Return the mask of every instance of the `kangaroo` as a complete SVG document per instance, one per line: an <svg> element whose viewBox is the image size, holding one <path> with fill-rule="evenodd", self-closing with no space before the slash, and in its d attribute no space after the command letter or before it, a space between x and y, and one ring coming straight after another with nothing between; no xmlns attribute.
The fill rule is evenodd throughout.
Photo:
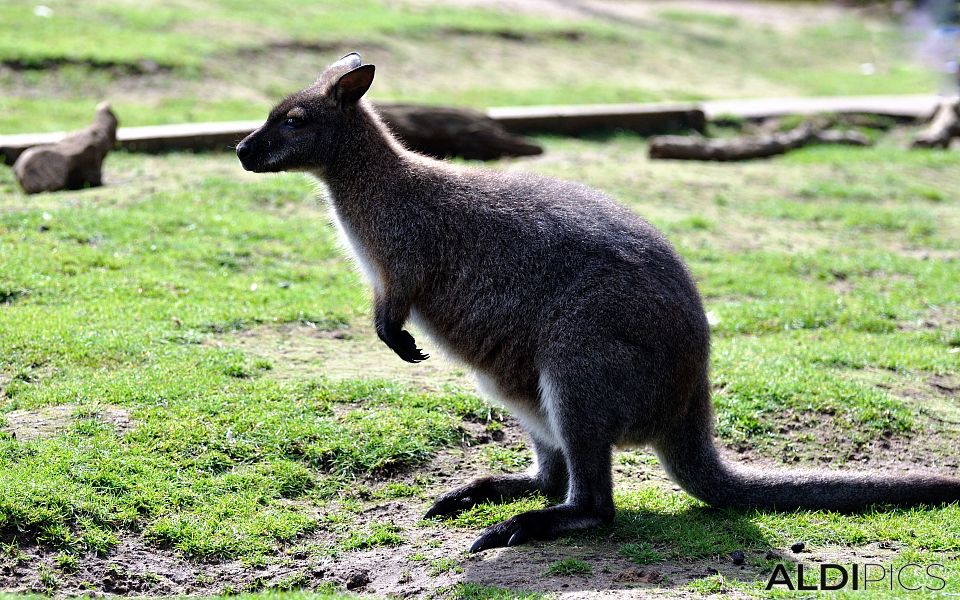
<svg viewBox="0 0 960 600"><path fill-rule="evenodd" d="M375 327L378 337L403 360L413 363L428 359L404 325L410 319L441 349L473 368L482 392L505 405L518 419L531 438L537 461L530 473L484 477L439 496L425 517L453 515L478 503L503 500L538 491L562 501L548 508L523 513L484 530L469 549L474 552L553 537L612 521L615 511L612 494L611 455L614 447L651 446L672 479L692 495L713 506L852 511L876 504L911 505L960 501L960 479L931 475L882 476L856 473L752 470L725 462L715 448L709 378L709 328L699 293L684 263L663 235L641 217L599 192L579 184L539 176L452 165L407 151L389 132L363 97L373 82L375 67L351 52L327 67L313 84L279 102L263 125L236 146L243 168L256 172L305 171L324 183L332 219L373 290Z"/></svg>

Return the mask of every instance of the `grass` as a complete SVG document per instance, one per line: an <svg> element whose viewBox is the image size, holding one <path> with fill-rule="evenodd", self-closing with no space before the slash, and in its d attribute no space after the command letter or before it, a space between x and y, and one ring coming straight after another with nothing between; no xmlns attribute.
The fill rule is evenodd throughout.
<svg viewBox="0 0 960 600"><path fill-rule="evenodd" d="M11 533L27 534L52 547L106 552L117 543L115 529L145 526L145 535L158 543L173 546L193 556L242 556L269 551L276 540L287 540L316 527L316 522L287 500L308 499L319 500L331 490L309 466L322 469L337 487L336 475L349 477L417 463L457 437L458 422L441 399L394 392L392 385L310 386L297 389L243 383L216 398L185 397L174 401L175 406L142 408L138 430L121 438L107 426L82 427L26 445L8 437L0 441L0 482L0 528ZM396 533L377 530L368 536L346 542L347 550L396 542ZM366 408L335 417L328 396L333 402L362 401ZM106 380L91 393L108 394L113 382Z"/></svg>
<svg viewBox="0 0 960 600"><path fill-rule="evenodd" d="M553 576L568 577L578 575L588 575L592 574L593 570L592 566L588 563L578 559L565 559L556 561L549 565L545 574L549 576Z"/></svg>
<svg viewBox="0 0 960 600"><path fill-rule="evenodd" d="M474 583L460 583L453 587L449 592L448 597L452 600L542 600L547 597L542 594L530 592L505 589L492 586L486 586Z"/></svg>
<svg viewBox="0 0 960 600"><path fill-rule="evenodd" d="M936 76L911 61L908 41L895 23L851 15L816 25L784 29L729 15L651 10L629 20L598 14L563 17L410 1L312 2L229 2L221 0L189 5L151 0L135 4L113 0L77 3L49 1L52 17L36 17L33 2L15 0L0 7L0 21L10 25L0 45L0 61L13 67L0 72L0 133L69 129L87 124L97 101L110 98L123 125L143 125L189 121L260 119L277 99L308 84L322 67L347 51L357 49L378 66L379 76L372 93L373 99L482 107L527 104L633 102L751 96L919 93L936 89ZM862 63L875 63L876 72L868 76L860 73Z"/></svg>
<svg viewBox="0 0 960 600"><path fill-rule="evenodd" d="M672 555L689 559L728 554L748 547L756 552L771 547L785 547L800 539L813 547L840 545L863 546L877 542L896 542L908 548L949 555L960 550L957 521L960 509L956 506L939 509L883 510L850 515L812 511L793 514L711 510L681 493L665 493L655 488L620 494L617 499L618 512L617 523L610 533L631 544L651 543L664 545ZM622 552L633 561L634 555L646 559L653 557L645 547L630 546Z"/></svg>
<svg viewBox="0 0 960 600"><path fill-rule="evenodd" d="M430 561L430 574L433 576L438 576L444 573L452 572L453 573L462 573L463 570L456 559L448 557L443 557Z"/></svg>
<svg viewBox="0 0 960 600"><path fill-rule="evenodd" d="M666 558L649 543L641 541L642 542L624 544L620 549L620 553L631 561L641 565L652 564L660 562Z"/></svg>
<svg viewBox="0 0 960 600"><path fill-rule="evenodd" d="M344 551L348 551L367 549L379 547L392 547L401 545L404 541L403 537L399 532L399 528L395 526L387 524L373 524L368 531L353 531L340 545Z"/></svg>
<svg viewBox="0 0 960 600"><path fill-rule="evenodd" d="M49 563L29 568L44 587L61 589L82 574L92 555L112 556L121 540L138 540L148 548L172 548L194 559L268 564L296 548L313 546L320 557L376 549L421 557L407 566L452 576L471 563L429 556L415 526L370 521L363 508L386 501L419 506L436 488L422 465L469 435L467 425L493 434L504 429L497 414L469 392L451 386L431 391L393 379L336 378L288 367L283 352L266 357L222 342L286 324L309 324L328 337L370 316L366 292L339 253L307 181L298 176L251 176L241 173L232 157L217 155L140 156L117 152L107 159L108 187L27 197L16 191L10 172L0 170L0 428L48 407L67 406L60 429L35 439L0 433L0 565L19 564L37 542ZM592 139L542 138L548 152L539 160L504 162L500 167L532 169L597 185L647 216L673 239L698 281L714 324L713 370L720 440L728 447L768 461L875 469L913 459L937 469L956 449L955 402L930 382L956 376L960 362L960 207L955 155L887 147L808 149L777 160L736 165L653 163L645 160L645 142L631 135ZM864 513L718 511L653 483L618 491L618 520L608 528L558 543L612 548L636 563L707 560L738 550L766 570L765 552L803 539L813 549L857 549L877 542L896 546L893 561L942 561L953 582L960 581L960 507L868 511ZM506 504L483 504L449 521L420 523L419 527L477 530L523 511L545 506L545 498L529 498ZM528 464L524 449L506 443L477 453L490 469L517 470ZM723 575L690 584L698 593L721 588L760 594L765 577ZM448 591L456 598L512 597L521 593L463 583ZM650 468L649 461L624 460L623 467ZM111 419L115 413L129 416L129 426ZM293 575L287 587L304 583Z"/></svg>
<svg viewBox="0 0 960 600"><path fill-rule="evenodd" d="M483 456L487 464L491 470L498 471L511 472L521 470L530 464L530 455L523 446L515 447L489 446L483 449Z"/></svg>

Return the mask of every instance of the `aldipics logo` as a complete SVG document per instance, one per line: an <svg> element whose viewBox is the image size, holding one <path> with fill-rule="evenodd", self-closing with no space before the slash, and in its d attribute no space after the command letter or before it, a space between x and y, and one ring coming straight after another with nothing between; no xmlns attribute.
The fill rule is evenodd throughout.
<svg viewBox="0 0 960 600"><path fill-rule="evenodd" d="M781 563L776 566L766 585L766 590L781 589L803 591L835 591L839 590L872 591L886 590L891 591L942 591L948 583L941 575L944 571L944 565L936 563L924 565L913 563L895 566L872 563L841 565L829 563L819 563L819 569L797 563L795 573L791 573L789 568ZM810 572L811 568L819 577Z"/></svg>

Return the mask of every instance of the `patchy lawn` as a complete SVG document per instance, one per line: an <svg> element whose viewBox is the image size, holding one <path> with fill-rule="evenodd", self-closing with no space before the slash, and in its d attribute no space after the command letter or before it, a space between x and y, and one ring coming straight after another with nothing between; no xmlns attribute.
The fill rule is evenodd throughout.
<svg viewBox="0 0 960 600"><path fill-rule="evenodd" d="M960 507L878 511L855 515L712 510L667 482L652 454L622 451L616 459L618 519L608 528L562 540L471 556L464 552L480 528L545 501L536 497L501 506L482 505L451 521L420 521L433 495L482 472L522 470L531 458L516 423L475 396L464 369L438 359L407 366L377 343L369 325L367 293L335 247L335 236L302 175L254 176L242 172L231 156L185 154L155 157L116 153L108 157L105 188L25 197L18 192L8 169L0 175L0 590L64 593L197 594L295 590L340 590L469 598L526 597L617 589L623 594L679 596L698 593L759 594L776 563L942 563L950 591L960 592ZM812 148L769 162L728 165L646 161L644 140L628 134L588 139L543 138L545 156L498 164L581 180L606 190L662 227L688 260L705 296L714 331L713 363L720 441L732 459L762 464L886 470L929 469L958 475L960 436L960 161L954 153L899 150L884 144L874 149Z"/></svg>
<svg viewBox="0 0 960 600"><path fill-rule="evenodd" d="M0 21L8 25L0 42L0 133L69 129L86 125L98 101L111 100L124 126L191 121L261 118L278 98L309 83L324 66L347 51L358 50L380 69L374 92L377 99L483 107L525 104L668 101L723 97L935 92L938 79L912 59L917 52L903 29L881 13L793 3L660 1L656 3L469 0L386 0L289 2L284 0L186 2L102 0L79 2L45 0L52 13L37 14L34 0L8 0L0 6Z"/></svg>

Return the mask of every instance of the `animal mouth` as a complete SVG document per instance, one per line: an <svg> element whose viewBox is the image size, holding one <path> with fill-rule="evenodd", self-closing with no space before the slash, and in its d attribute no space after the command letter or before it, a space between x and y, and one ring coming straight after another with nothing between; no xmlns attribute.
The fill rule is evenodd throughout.
<svg viewBox="0 0 960 600"><path fill-rule="evenodd" d="M257 160L251 157L240 158L241 166L247 171L257 173L275 172L279 171L276 161L264 160Z"/></svg>

